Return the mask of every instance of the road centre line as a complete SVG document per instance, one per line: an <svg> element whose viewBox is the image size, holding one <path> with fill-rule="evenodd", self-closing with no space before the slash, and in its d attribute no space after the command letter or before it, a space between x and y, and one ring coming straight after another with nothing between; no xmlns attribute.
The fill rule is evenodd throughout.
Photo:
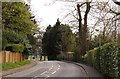
<svg viewBox="0 0 120 79"><path fill-rule="evenodd" d="M60 64L59 67L60 69Z"/></svg>
<svg viewBox="0 0 120 79"><path fill-rule="evenodd" d="M52 66L49 70L42 73L40 74L42 75L53 69L53 64ZM56 71L52 72L52 74L54 74L60 69L60 65L59 65Z"/></svg>
<svg viewBox="0 0 120 79"><path fill-rule="evenodd" d="M45 72L41 73L42 76L44 74L48 71L43 71Z"/></svg>
<svg viewBox="0 0 120 79"><path fill-rule="evenodd" d="M55 74L57 72L55 71L51 74Z"/></svg>
<svg viewBox="0 0 120 79"><path fill-rule="evenodd" d="M58 71L60 68L60 64L57 69Z"/></svg>
<svg viewBox="0 0 120 79"><path fill-rule="evenodd" d="M42 75L48 72L49 71L45 71L44 72L40 74ZM53 64L52 67L48 70L50 71L53 67Z"/></svg>
<svg viewBox="0 0 120 79"><path fill-rule="evenodd" d="M37 78L37 76L35 76L31 79L33 79Z"/></svg>
<svg viewBox="0 0 120 79"><path fill-rule="evenodd" d="M59 70L61 68L56 69Z"/></svg>
<svg viewBox="0 0 120 79"><path fill-rule="evenodd" d="M55 71L53 72L51 73L54 74L58 71ZM57 69L58 70L60 69L60 64Z"/></svg>
<svg viewBox="0 0 120 79"><path fill-rule="evenodd" d="M52 67L48 70L51 70L53 68L53 64Z"/></svg>

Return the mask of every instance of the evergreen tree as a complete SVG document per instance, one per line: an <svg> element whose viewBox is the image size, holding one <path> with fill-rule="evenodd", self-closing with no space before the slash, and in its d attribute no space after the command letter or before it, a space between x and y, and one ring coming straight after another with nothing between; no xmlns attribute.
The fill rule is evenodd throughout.
<svg viewBox="0 0 120 79"><path fill-rule="evenodd" d="M31 46L29 42L30 42L28 38L28 35L31 35L33 31L33 29L37 29L37 25L32 21L31 16L32 16L30 12L29 13L29 9L28 5L24 4L26 3L20 2L2 2L2 21L3 31L2 38L5 39L1 41L5 42L4 40L8 41L7 42L7 43L12 44L20 44L24 45L25 48L30 48ZM5 48L6 42L3 47L4 50Z"/></svg>
<svg viewBox="0 0 120 79"><path fill-rule="evenodd" d="M43 37L43 42L42 40L43 44L43 52L47 54L48 55L48 59L57 59L57 55L61 54L62 53L66 54L66 52L71 51L72 51L73 47L74 47L74 43L75 41L74 36L71 30L70 31L70 27L67 25L60 24L60 22L58 18L57 21L55 25L53 26L55 27L51 27L49 26L46 31Z"/></svg>

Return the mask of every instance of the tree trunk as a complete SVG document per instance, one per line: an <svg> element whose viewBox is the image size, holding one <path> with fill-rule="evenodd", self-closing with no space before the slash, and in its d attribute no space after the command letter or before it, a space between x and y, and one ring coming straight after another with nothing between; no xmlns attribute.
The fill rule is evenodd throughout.
<svg viewBox="0 0 120 79"><path fill-rule="evenodd" d="M86 53L87 47L87 20L88 14L90 10L90 2L85 2L86 6L86 9L84 17L84 24L82 24L82 20L80 7L84 4L84 3L80 5L78 3L77 6L78 13L79 19L78 18L79 25L79 37L80 47L80 51L79 56L81 57Z"/></svg>
<svg viewBox="0 0 120 79"><path fill-rule="evenodd" d="M80 6L81 5L77 4L77 7L79 19L78 18L79 26L79 37L80 49L80 54L79 52L77 57L81 56L79 57L81 57L82 53L82 19L80 10ZM78 57L77 59L79 60Z"/></svg>

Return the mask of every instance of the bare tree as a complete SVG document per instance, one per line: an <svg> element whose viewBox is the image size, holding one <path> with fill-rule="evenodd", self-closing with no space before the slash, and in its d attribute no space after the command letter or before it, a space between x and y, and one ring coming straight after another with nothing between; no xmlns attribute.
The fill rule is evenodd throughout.
<svg viewBox="0 0 120 79"><path fill-rule="evenodd" d="M82 56L86 53L87 47L87 22L88 14L90 10L91 6L90 5L91 2L85 2L83 3L80 5L81 4L77 4L77 8L79 19L78 18L79 26L79 34L80 48L80 56ZM85 13L83 19L84 17L83 22L84 20L84 24L82 24L82 22L81 9L80 10L81 6L83 6L85 3L86 7Z"/></svg>
<svg viewBox="0 0 120 79"><path fill-rule="evenodd" d="M116 20L120 19L115 17L119 15L119 12L114 11L114 9L110 9L112 8L108 6L113 6L108 4L110 4L108 0L108 2L94 2L86 0L87 1L82 2L78 2L78 0L72 0L72 2L78 3L74 5L77 5L74 7L75 9L71 11L71 13L66 14L65 18L70 15L72 15L74 18L75 19L71 18L72 19L68 18L70 19L70 23L71 23L75 24L72 26L76 26L73 28L78 29L79 34L80 50L79 56L83 56L86 52L88 44L87 38L88 29L90 29L89 31L90 35L89 41L90 40L91 40L94 35L95 34L97 29L99 29L99 31L101 31L104 37L105 35L105 37L108 36L110 37L115 36L111 39L115 38L113 39L116 39L116 28L117 30L116 24ZM92 23L91 28L88 26L90 26L89 23L88 19L90 19L89 15L90 16L92 17L90 18L96 19L96 21ZM70 0L62 0L64 1L71 2ZM114 3L118 5L119 2L115 3L117 2L115 1L112 3L116 2ZM84 12L84 16L83 14ZM103 28L100 28L101 27Z"/></svg>
<svg viewBox="0 0 120 79"><path fill-rule="evenodd" d="M120 6L120 1L114 0L113 1L114 3Z"/></svg>

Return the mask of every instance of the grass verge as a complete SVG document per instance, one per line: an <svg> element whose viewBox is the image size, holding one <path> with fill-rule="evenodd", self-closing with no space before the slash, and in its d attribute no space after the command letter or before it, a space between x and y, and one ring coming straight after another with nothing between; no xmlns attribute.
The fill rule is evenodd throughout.
<svg viewBox="0 0 120 79"><path fill-rule="evenodd" d="M5 70L9 70L10 69L16 68L30 63L30 60L25 60L20 62L16 62L16 63L10 63L9 61L8 63L2 64L2 67L0 68L0 70L5 71ZM2 69L1 69L2 68Z"/></svg>

